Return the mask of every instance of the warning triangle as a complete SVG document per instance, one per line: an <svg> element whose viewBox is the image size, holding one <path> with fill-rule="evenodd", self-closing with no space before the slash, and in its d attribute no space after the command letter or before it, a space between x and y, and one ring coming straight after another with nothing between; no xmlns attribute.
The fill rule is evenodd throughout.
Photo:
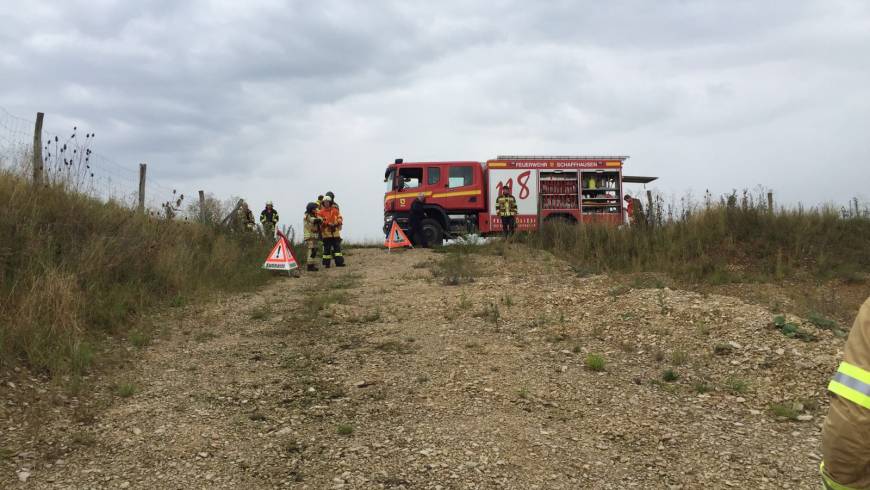
<svg viewBox="0 0 870 490"><path fill-rule="evenodd" d="M285 236L280 235L277 242L271 251L263 266L264 269L275 270L292 270L298 268L298 264Z"/></svg>
<svg viewBox="0 0 870 490"><path fill-rule="evenodd" d="M390 231L385 240L385 246L389 249L404 247L412 247L411 243L407 236L399 226L397 221L393 220Z"/></svg>

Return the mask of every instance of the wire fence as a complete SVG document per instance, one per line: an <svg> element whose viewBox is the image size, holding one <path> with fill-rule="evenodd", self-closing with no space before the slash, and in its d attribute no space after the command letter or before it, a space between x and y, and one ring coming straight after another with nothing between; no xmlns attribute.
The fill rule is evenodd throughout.
<svg viewBox="0 0 870 490"><path fill-rule="evenodd" d="M139 162L122 163L108 156L95 151L97 144L96 134L75 126L64 132L44 126L39 137L42 163L41 180L48 184L62 185L75 192L83 194L104 202L110 202L133 209L140 206L140 185L144 186L143 211L155 216L167 218L195 219L200 213L197 207L197 191L185 190L164 183L147 174L142 179ZM11 113L0 106L0 169L31 179L34 174L34 150L36 127L36 119L28 119Z"/></svg>

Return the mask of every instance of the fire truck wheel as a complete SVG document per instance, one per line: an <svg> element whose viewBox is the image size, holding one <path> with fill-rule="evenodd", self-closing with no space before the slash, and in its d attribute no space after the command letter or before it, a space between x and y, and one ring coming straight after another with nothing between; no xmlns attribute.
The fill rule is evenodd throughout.
<svg viewBox="0 0 870 490"><path fill-rule="evenodd" d="M436 221L432 219L424 219L421 223L422 232L426 235L427 244L431 247L442 244L444 234L441 225Z"/></svg>

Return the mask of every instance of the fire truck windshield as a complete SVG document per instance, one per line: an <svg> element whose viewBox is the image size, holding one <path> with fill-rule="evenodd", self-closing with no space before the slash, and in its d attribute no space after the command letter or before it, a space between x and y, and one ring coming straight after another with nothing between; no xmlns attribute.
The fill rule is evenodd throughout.
<svg viewBox="0 0 870 490"><path fill-rule="evenodd" d="M386 184L386 192L392 191L394 187L395 175L395 169L388 168L386 172L384 180Z"/></svg>

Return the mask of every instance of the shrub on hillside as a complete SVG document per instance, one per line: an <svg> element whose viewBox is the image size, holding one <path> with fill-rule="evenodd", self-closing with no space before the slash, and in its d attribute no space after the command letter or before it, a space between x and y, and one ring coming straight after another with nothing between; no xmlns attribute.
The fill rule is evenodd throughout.
<svg viewBox="0 0 870 490"><path fill-rule="evenodd" d="M255 235L230 235L200 224L150 218L113 203L103 203L59 187L36 188L16 176L0 173L0 301L0 362L10 363L22 360L35 369L55 373L82 372L93 357L92 341L104 332L123 333L134 325L133 319L149 307L211 290L233 290L250 287L263 282L268 277L259 268L269 246Z"/></svg>

